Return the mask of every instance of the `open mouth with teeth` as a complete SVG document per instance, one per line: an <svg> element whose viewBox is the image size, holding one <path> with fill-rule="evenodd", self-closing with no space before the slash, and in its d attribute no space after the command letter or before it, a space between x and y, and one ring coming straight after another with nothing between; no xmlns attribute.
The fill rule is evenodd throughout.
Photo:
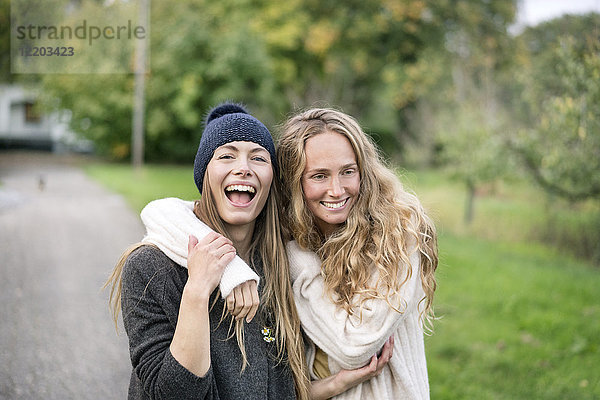
<svg viewBox="0 0 600 400"><path fill-rule="evenodd" d="M346 205L349 199L350 198L345 198L347 199L337 202L329 202L321 201L320 203L326 207L326 208L334 210L337 209L341 208Z"/></svg>
<svg viewBox="0 0 600 400"><path fill-rule="evenodd" d="M247 185L230 185L225 188L225 195L232 203L240 205L244 205L250 203L255 196L256 195L256 191L254 187Z"/></svg>

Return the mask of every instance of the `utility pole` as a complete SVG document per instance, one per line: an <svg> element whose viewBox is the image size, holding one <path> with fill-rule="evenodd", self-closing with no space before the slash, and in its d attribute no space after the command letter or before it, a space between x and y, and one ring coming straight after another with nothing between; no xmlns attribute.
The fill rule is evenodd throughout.
<svg viewBox="0 0 600 400"><path fill-rule="evenodd" d="M145 27L146 31L144 38L136 40L135 45L134 74L134 92L133 107L132 130L132 165L137 171L142 167L144 160L144 124L145 102L145 81L147 58L147 44L149 40L149 0L139 0L138 11L138 25Z"/></svg>

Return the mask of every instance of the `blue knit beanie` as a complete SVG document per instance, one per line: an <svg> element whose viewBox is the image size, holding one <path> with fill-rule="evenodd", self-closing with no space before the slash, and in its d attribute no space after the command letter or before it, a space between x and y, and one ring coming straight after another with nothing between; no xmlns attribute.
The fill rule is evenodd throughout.
<svg viewBox="0 0 600 400"><path fill-rule="evenodd" d="M253 142L265 148L270 154L272 163L277 175L277 169L275 149L272 137L268 129L257 119L248 113L242 105L231 103L225 103L212 109L207 118L205 124L205 128L200 141L194 164L194 180L201 194L205 172L208 164L217 148L225 144L236 141L244 141Z"/></svg>

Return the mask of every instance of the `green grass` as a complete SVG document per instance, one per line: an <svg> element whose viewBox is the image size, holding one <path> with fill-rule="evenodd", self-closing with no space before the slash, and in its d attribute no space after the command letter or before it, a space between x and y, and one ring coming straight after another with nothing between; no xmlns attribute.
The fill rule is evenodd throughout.
<svg viewBox="0 0 600 400"><path fill-rule="evenodd" d="M435 301L436 314L442 318L435 323L435 332L426 342L432 399L599 399L600 392L600 270L587 263L575 260L566 252L537 243L539 232L550 221L565 220L565 226L578 230L598 211L593 204L572 208L562 204L550 206L538 190L525 183L496 184L479 193L475 205L475 218L472 225L466 227L462 220L465 190L441 172L407 172L401 177L405 185L415 191L434 217L440 233L440 263L437 274L439 284ZM198 197L190 167L147 166L137 175L128 165L94 164L86 168L88 173L111 189L124 195L133 208L139 211L148 202L156 198L174 196L192 200Z"/></svg>
<svg viewBox="0 0 600 400"><path fill-rule="evenodd" d="M464 221L465 206L467 192L465 187L443 172L435 171L402 172L401 178L406 187L416 192L424 205L432 215L441 233L451 233L457 235L474 235L481 238L519 242L530 238L537 227L545 221L546 213L544 198L536 189L522 182L514 182L510 184L499 182L478 188L474 202L474 218L469 226Z"/></svg>
<svg viewBox="0 0 600 400"><path fill-rule="evenodd" d="M177 197L187 200L194 200L200 197L194 182L192 169L188 166L152 165L146 165L136 172L129 164L112 164L94 163L85 167L86 173L108 188L123 195L128 203L138 212L149 202L158 198L171 197Z"/></svg>
<svg viewBox="0 0 600 400"><path fill-rule="evenodd" d="M440 238L440 264L437 275L439 287L435 301L436 312L441 319L436 322L434 335L426 339L432 399L600 399L600 303L597 289L600 285L600 273L586 264L575 261L541 245L502 243L445 235Z"/></svg>
<svg viewBox="0 0 600 400"><path fill-rule="evenodd" d="M406 187L415 191L434 219L439 233L488 239L516 243L535 241L548 244L577 257L591 261L600 267L600 202L590 201L574 204L547 195L534 185L526 181L497 182L479 187L474 202L474 219L469 225L464 222L464 211L466 200L466 188L443 172L437 171L402 172L400 176Z"/></svg>

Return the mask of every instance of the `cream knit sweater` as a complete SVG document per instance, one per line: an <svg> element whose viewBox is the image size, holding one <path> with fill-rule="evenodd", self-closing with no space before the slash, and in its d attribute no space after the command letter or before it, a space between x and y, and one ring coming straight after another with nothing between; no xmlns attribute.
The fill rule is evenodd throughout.
<svg viewBox="0 0 600 400"><path fill-rule="evenodd" d="M411 278L402 286L399 297L394 303L402 305L402 314L392 310L385 300L375 299L368 300L363 307L362 322L358 316L351 316L334 305L325 293L320 260L314 252L301 249L295 241L290 241L287 246L294 297L303 328L309 340L307 348L307 360L312 375L316 344L328 355L329 369L333 375L343 369L355 369L366 365L374 354L379 352L388 338L394 335L394 350L392 358L379 375L335 397L339 399L414 400L429 399L429 388L425 355L422 324L419 315L419 302L425 296L421 284L419 254L415 251L410 254ZM155 244L170 258L182 266L186 266L188 234L194 234L199 240L211 230L193 214L193 203L175 198L154 200L143 209L141 216L148 232L143 241ZM258 278L248 265L238 258L226 267L221 282L221 292L225 298L236 285L248 280ZM376 282L378 276L374 275L371 283Z"/></svg>
<svg viewBox="0 0 600 400"><path fill-rule="evenodd" d="M390 308L385 300L373 299L366 301L362 314L362 323L358 316L351 316L332 302L324 291L324 282L321 273L321 261L315 253L301 249L296 242L288 242L287 248L295 301L304 331L310 340L307 351L307 360L312 375L315 352L315 344L328 355L329 369L334 374L343 369L354 369L366 365L372 356L379 352L388 338L394 335L394 349L392 358L379 375L335 397L335 399L376 399L380 400L421 399L429 399L429 388L426 364L422 326L419 316L418 303L424 296L421 284L418 253L414 251L410 258L412 269L411 278L402 286L400 302L403 306L403 313L399 313ZM372 276L372 283L376 282L378 276Z"/></svg>

